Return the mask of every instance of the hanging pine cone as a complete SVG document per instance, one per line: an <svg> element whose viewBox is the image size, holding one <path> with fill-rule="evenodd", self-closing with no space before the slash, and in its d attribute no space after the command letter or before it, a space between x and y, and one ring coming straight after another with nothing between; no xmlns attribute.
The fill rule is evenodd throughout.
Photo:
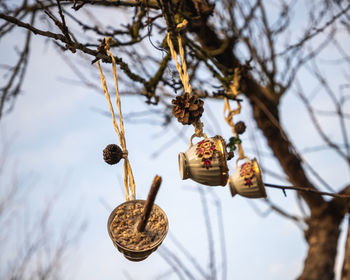
<svg viewBox="0 0 350 280"><path fill-rule="evenodd" d="M234 152L233 151L229 151L231 152L228 152L228 155L227 160L231 160L234 156Z"/></svg>
<svg viewBox="0 0 350 280"><path fill-rule="evenodd" d="M110 144L106 146L106 147L103 151L103 157L105 162L111 165L118 163L123 157L123 152L121 148L118 145L114 144Z"/></svg>
<svg viewBox="0 0 350 280"><path fill-rule="evenodd" d="M236 123L235 126L235 130L237 134L243 134L245 132L246 128L246 126L244 122L242 121L240 121Z"/></svg>
<svg viewBox="0 0 350 280"><path fill-rule="evenodd" d="M204 108L203 109L204 102L196 96L192 96L190 97L189 93L185 93L184 95L178 96L174 99L173 98L172 103L174 106L172 111L174 116L178 119L178 121L185 125L189 125L194 123L198 121L202 115Z"/></svg>

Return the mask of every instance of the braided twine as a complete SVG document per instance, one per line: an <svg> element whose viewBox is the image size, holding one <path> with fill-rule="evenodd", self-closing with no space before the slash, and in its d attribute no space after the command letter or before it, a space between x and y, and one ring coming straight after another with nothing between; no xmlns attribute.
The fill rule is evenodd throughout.
<svg viewBox="0 0 350 280"><path fill-rule="evenodd" d="M190 98L192 95L192 88L189 82L189 76L187 70L187 66L185 58L185 54L182 42L182 39L180 35L177 35L177 37L179 52L181 61L181 65L178 60L178 55L175 50L172 41L170 37L170 33L168 33L166 39L167 39L167 43L169 47L171 55L174 61L182 83L184 88L184 91L189 94ZM200 120L196 121L193 125L195 129L195 136L199 137L203 137L207 138L207 137L203 131L203 124ZM177 25L177 29L179 30L185 28L187 24L187 20L184 20L183 22Z"/></svg>
<svg viewBox="0 0 350 280"><path fill-rule="evenodd" d="M126 196L126 201L130 200L135 199L135 183L133 174L130 163L128 157L128 152L126 146L125 134L124 127L123 118L121 108L120 96L118 88L118 81L116 65L115 59L113 55L110 51L110 47L109 45L111 40L110 36L105 39L106 44L105 49L108 54L112 60L112 68L114 81L115 85L116 95L116 101L119 114L119 126L116 120L115 115L108 90L106 80L101 68L98 60L97 65L100 75L104 93L109 106L113 122L114 128L119 138L119 141L123 151L124 165L124 184ZM131 196L129 195L131 191Z"/></svg>

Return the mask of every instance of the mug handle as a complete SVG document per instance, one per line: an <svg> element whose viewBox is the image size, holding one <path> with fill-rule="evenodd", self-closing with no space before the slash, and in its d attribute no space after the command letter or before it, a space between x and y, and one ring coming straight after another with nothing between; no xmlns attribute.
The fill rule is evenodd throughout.
<svg viewBox="0 0 350 280"><path fill-rule="evenodd" d="M251 159L249 157L245 156L244 157L238 158L236 161L236 170L238 167L238 161L243 160L241 159L246 159L247 161L247 162L251 163Z"/></svg>
<svg viewBox="0 0 350 280"><path fill-rule="evenodd" d="M203 133L199 136L198 136L195 134L192 135L190 139L190 149L193 145L193 138L196 137L200 138L203 137L206 139L208 138L206 134L204 133Z"/></svg>

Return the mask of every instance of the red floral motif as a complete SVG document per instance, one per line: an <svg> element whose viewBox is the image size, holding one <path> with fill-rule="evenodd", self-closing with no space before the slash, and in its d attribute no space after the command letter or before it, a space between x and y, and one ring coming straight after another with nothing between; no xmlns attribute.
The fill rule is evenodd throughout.
<svg viewBox="0 0 350 280"><path fill-rule="evenodd" d="M211 168L211 161L207 159L203 161L203 165L208 169L210 166Z"/></svg>
<svg viewBox="0 0 350 280"><path fill-rule="evenodd" d="M196 154L202 161L202 167L204 167L208 169L211 167L212 167L212 162L214 153L216 150L215 144L212 140L208 139L207 139L200 141L196 146Z"/></svg>
<svg viewBox="0 0 350 280"><path fill-rule="evenodd" d="M245 185L249 186L249 187L253 185L252 180L255 176L255 175L252 164L248 162L243 164L242 165L240 169L240 175L245 181Z"/></svg>
<svg viewBox="0 0 350 280"><path fill-rule="evenodd" d="M250 186L253 184L251 180L252 179L245 179L245 185Z"/></svg>

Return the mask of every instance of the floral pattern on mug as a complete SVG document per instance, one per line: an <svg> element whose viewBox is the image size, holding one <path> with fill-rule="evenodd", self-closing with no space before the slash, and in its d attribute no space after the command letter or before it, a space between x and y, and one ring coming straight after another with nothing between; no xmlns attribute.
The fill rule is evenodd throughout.
<svg viewBox="0 0 350 280"><path fill-rule="evenodd" d="M240 175L245 181L245 185L248 186L252 186L253 184L252 179L253 179L255 175L252 164L248 162L241 165L240 170Z"/></svg>
<svg viewBox="0 0 350 280"><path fill-rule="evenodd" d="M202 167L209 169L211 166L212 168L212 162L214 153L216 150L215 143L212 141L208 139L207 139L200 141L196 146L196 155L200 158L202 159Z"/></svg>

